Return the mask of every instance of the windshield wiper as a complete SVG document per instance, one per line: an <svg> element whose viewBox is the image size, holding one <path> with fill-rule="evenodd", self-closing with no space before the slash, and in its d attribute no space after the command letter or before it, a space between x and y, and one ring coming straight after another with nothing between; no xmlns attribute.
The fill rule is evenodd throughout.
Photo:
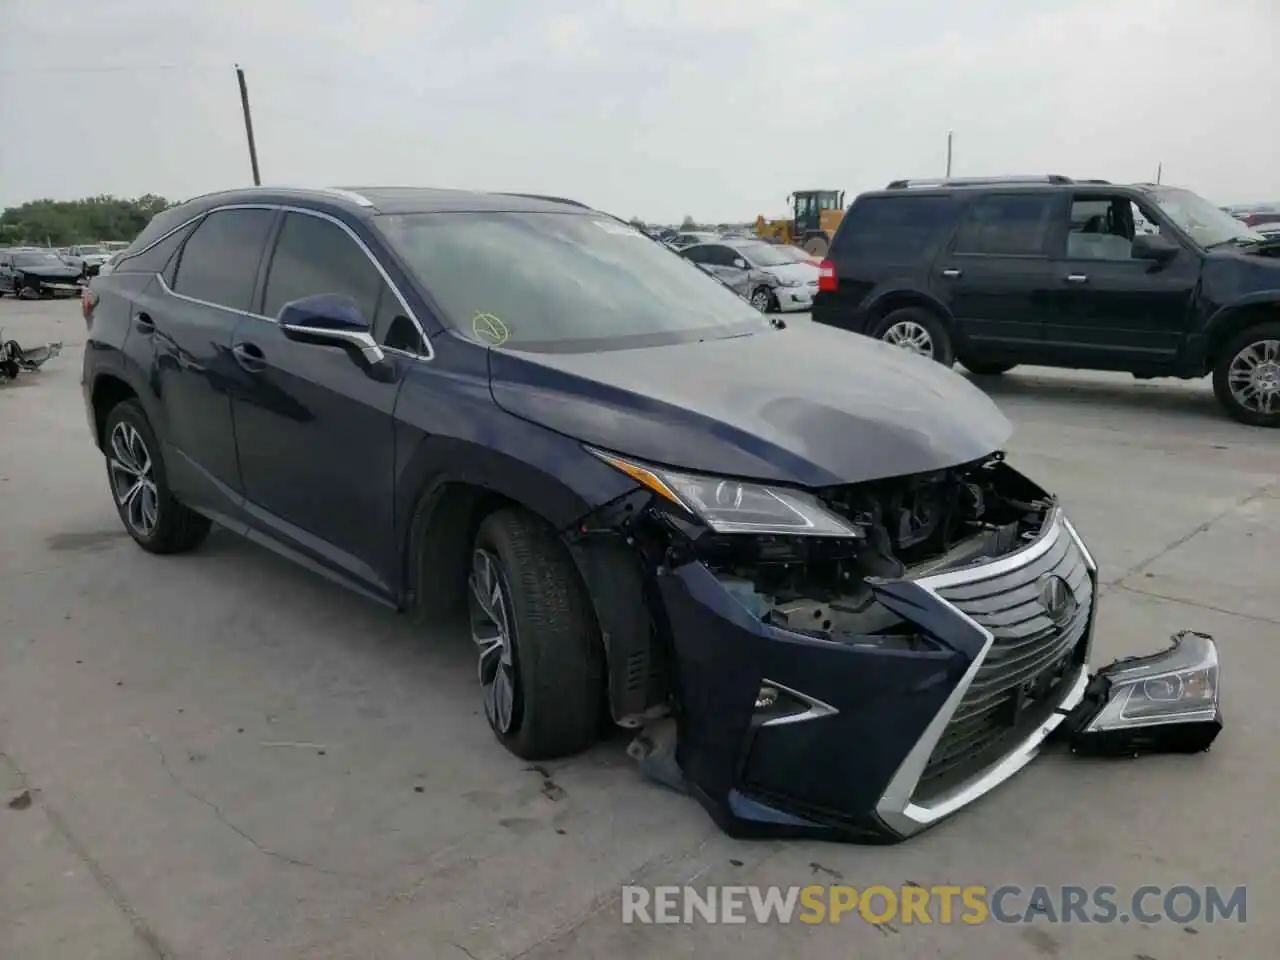
<svg viewBox="0 0 1280 960"><path fill-rule="evenodd" d="M1238 235L1222 241L1216 242L1205 247L1206 250L1215 249L1225 245L1248 246L1263 242L1258 238L1245 235Z"/></svg>

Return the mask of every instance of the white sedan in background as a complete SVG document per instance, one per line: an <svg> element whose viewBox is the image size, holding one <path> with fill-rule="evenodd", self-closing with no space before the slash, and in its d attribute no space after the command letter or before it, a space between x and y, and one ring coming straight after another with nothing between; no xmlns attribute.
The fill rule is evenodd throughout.
<svg viewBox="0 0 1280 960"><path fill-rule="evenodd" d="M771 244L757 240L737 240L729 239L697 244L680 250L680 254L703 267L736 289L747 283L751 288L747 298L760 310L787 312L810 310L818 287L819 264L807 252L794 247Z"/></svg>

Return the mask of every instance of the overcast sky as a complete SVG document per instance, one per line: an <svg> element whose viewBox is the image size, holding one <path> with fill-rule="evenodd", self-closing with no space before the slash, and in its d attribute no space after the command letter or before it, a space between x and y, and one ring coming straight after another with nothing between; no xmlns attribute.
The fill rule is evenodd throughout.
<svg viewBox="0 0 1280 960"><path fill-rule="evenodd" d="M405 184L550 193L574 197L627 218L731 220L783 212L785 195L797 188L871 189L897 177L942 175L947 129L955 130L954 174L1053 172L1115 180L1152 180L1163 161L1165 181L1188 186L1221 203L1280 199L1280 0L964 0L359 0L0 0L0 207L39 197L156 193L176 199L251 182L233 63L246 68L264 183Z"/></svg>

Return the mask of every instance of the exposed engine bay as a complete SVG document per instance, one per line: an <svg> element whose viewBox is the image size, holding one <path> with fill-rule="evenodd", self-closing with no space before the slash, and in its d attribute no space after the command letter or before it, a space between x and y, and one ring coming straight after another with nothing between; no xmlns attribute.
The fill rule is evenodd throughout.
<svg viewBox="0 0 1280 960"><path fill-rule="evenodd" d="M921 640L912 632L892 634L898 618L875 602L869 580L916 578L994 559L1018 550L1039 536L1053 508L1053 499L996 456L981 462L935 472L817 490L821 502L862 534L857 538L702 536L694 551L726 587L758 618L788 630L850 643L875 635L877 646L895 645L912 650Z"/></svg>

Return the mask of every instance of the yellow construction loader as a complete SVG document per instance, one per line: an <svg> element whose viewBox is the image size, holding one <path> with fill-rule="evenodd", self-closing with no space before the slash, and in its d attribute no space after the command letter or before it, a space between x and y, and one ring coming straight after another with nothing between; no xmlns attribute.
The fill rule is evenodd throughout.
<svg viewBox="0 0 1280 960"><path fill-rule="evenodd" d="M787 201L792 207L792 219L768 220L763 216L758 216L755 226L756 235L765 241L801 247L814 256L825 257L835 231L844 216L844 191L828 190L803 190L789 195Z"/></svg>

